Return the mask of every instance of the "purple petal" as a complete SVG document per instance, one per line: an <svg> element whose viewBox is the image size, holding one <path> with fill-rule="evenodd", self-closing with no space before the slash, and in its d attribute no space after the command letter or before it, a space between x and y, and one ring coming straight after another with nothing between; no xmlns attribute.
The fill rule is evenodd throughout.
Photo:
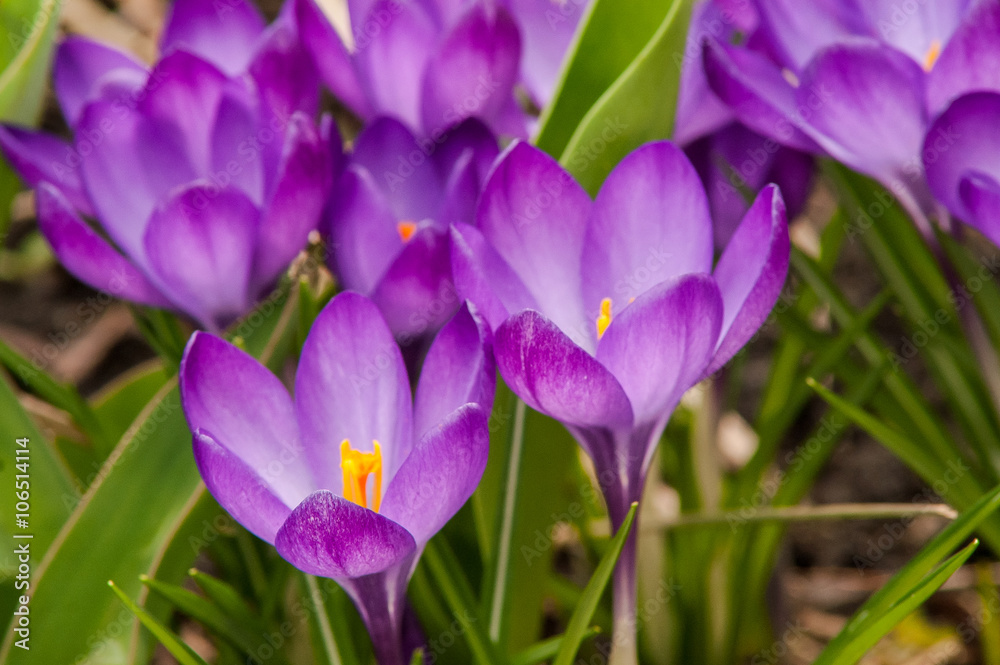
<svg viewBox="0 0 1000 665"><path fill-rule="evenodd" d="M119 69L145 80L148 73L146 67L126 53L88 39L71 36L64 40L58 49L53 67L53 84L66 120L70 126L75 126L85 105L95 98L95 94L100 88L101 79Z"/></svg>
<svg viewBox="0 0 1000 665"><path fill-rule="evenodd" d="M218 188L213 185L195 184L178 191L154 211L148 225L144 241L149 262L160 282L179 306L211 329L221 329L246 312L252 303L247 291L256 233L260 215L259 211L245 195L234 188ZM217 437L222 434L209 428Z"/></svg>
<svg viewBox="0 0 1000 665"><path fill-rule="evenodd" d="M712 278L706 275L686 275L659 284L641 295L614 318L598 344L597 360L619 379L631 403L637 423L665 422L685 391L700 380L715 350L723 315L723 305L719 290Z"/></svg>
<svg viewBox="0 0 1000 665"><path fill-rule="evenodd" d="M628 397L615 376L592 356L578 346L550 321L536 311L528 310L509 318L496 332L494 346L498 368L501 375L514 392L531 407L569 425L581 427L606 427L614 429L630 428L633 423L633 412Z"/></svg>
<svg viewBox="0 0 1000 665"><path fill-rule="evenodd" d="M743 49L720 44L713 40L707 40L704 45L703 54L706 76L714 93L731 108L741 122L763 135L772 138L786 146L809 152L820 152L818 146L803 130L802 117L795 98L795 89L783 77L780 69L763 55Z"/></svg>
<svg viewBox="0 0 1000 665"><path fill-rule="evenodd" d="M969 0L955 0L943 2L917 3L913 5L900 4L897 0L864 0L858 2L859 7L867 16L867 21L879 38L921 63L926 61L932 49L948 43L950 38L973 2Z"/></svg>
<svg viewBox="0 0 1000 665"><path fill-rule="evenodd" d="M293 113L302 112L309 116L315 115L319 104L319 86L315 66L307 51L301 45L291 13L284 13L268 28L249 65L249 71L257 85L266 106L273 114L272 119L277 122L285 122Z"/></svg>
<svg viewBox="0 0 1000 665"><path fill-rule="evenodd" d="M480 185L484 184L500 152L497 143L497 139L487 126L477 119L469 118L440 135L433 135L429 138L434 142L432 156L439 173L443 175L445 180L454 172L458 163L470 155L475 174Z"/></svg>
<svg viewBox="0 0 1000 665"><path fill-rule="evenodd" d="M59 191L47 183L41 183L37 193L38 222L40 230L52 246L56 256L65 268L79 279L99 290L130 301L157 307L167 307L172 306L149 281L144 274L97 233L82 221Z"/></svg>
<svg viewBox="0 0 1000 665"><path fill-rule="evenodd" d="M433 218L438 211L443 189L442 179L438 174L430 157L434 153L435 143L427 138L419 143L407 127L394 118L380 117L374 121L358 136L353 155L353 161L367 170L389 204L397 220L407 220L418 222L426 218Z"/></svg>
<svg viewBox="0 0 1000 665"><path fill-rule="evenodd" d="M611 298L614 304L621 306L658 283L689 273L707 273L711 271L713 251L713 230L704 189L696 171L681 150L668 141L646 144L627 156L608 177L593 204L583 246L583 296L591 344L596 344L596 319L603 299Z"/></svg>
<svg viewBox="0 0 1000 665"><path fill-rule="evenodd" d="M416 445L391 482L386 492L381 509L382 515L406 528L421 548L455 514L474 492L486 467L489 447L488 410L478 405L468 404L455 411L425 434Z"/></svg>
<svg viewBox="0 0 1000 665"><path fill-rule="evenodd" d="M292 0L295 4L295 15L298 32L304 46L309 52L322 80L341 101L361 117L367 119L373 114L365 93L358 80L353 60L326 16L313 0Z"/></svg>
<svg viewBox="0 0 1000 665"><path fill-rule="evenodd" d="M886 183L905 178L904 169L916 162L919 169L919 153L927 123L924 101L924 72L913 60L890 48L874 43L854 43L830 47L817 56L804 74L795 97L816 132L812 136L831 156Z"/></svg>
<svg viewBox="0 0 1000 665"><path fill-rule="evenodd" d="M415 3L400 3L393 0L378 0L371 11L387 18L383 21L364 22L364 26L372 26L371 35L365 31L359 32L355 47L355 60L360 81L366 85L373 112L396 117L411 128L420 127L421 82L433 48L438 38L438 31L430 17Z"/></svg>
<svg viewBox="0 0 1000 665"><path fill-rule="evenodd" d="M470 312L468 305L463 305L437 335L423 363L416 392L414 410L415 433L418 438L441 422L451 413L467 403L475 403L488 410L492 407L495 388L496 374L492 348L492 335L485 322L480 320Z"/></svg>
<svg viewBox="0 0 1000 665"><path fill-rule="evenodd" d="M1000 176L1000 124L997 120L1000 116L1000 94L989 92L967 94L957 99L934 122L928 131L923 146L922 157L931 191L952 213L965 221L972 223L974 216L965 204L959 190L960 183L969 173L975 171L990 174L994 177Z"/></svg>
<svg viewBox="0 0 1000 665"><path fill-rule="evenodd" d="M177 48L182 48L208 60L231 76L244 72L255 44L265 27L264 20L252 3L246 0L227 0L220 2L201 0L175 0L161 39L161 51L167 52Z"/></svg>
<svg viewBox="0 0 1000 665"><path fill-rule="evenodd" d="M458 159L450 176L444 188L445 192L442 197L442 204L435 221L442 227L449 227L453 224L470 224L474 222L476 206L481 188L481 182L478 177L476 165L473 160L473 155L471 150Z"/></svg>
<svg viewBox="0 0 1000 665"><path fill-rule="evenodd" d="M277 496L271 484L236 454L216 441L209 433L198 428L193 435L194 457L201 476L209 491L222 508L248 530L269 543L274 543L278 530L293 510L287 503Z"/></svg>
<svg viewBox="0 0 1000 665"><path fill-rule="evenodd" d="M993 177L977 173L973 173L962 180L959 189L962 200L969 213L968 222L982 232L995 244L1000 246L1000 183Z"/></svg>
<svg viewBox="0 0 1000 665"><path fill-rule="evenodd" d="M695 3L682 59L677 61L682 69L673 140L684 147L692 142L721 128L732 120L732 111L716 97L709 86L702 63L702 43L708 37L727 39L731 37L736 27L716 1Z"/></svg>
<svg viewBox="0 0 1000 665"><path fill-rule="evenodd" d="M717 350L706 373L710 374L722 366L744 346L766 320L784 285L788 269L790 246L785 206L778 187L769 184L759 195L732 237L716 267L714 275L724 302L724 315Z"/></svg>
<svg viewBox="0 0 1000 665"><path fill-rule="evenodd" d="M235 82L227 87L220 101L212 132L211 159L212 174L218 184L226 185L231 183L242 191L258 206L262 205L264 196L264 184L263 159L255 151L257 137L261 118L258 98L254 91Z"/></svg>
<svg viewBox="0 0 1000 665"><path fill-rule="evenodd" d="M342 488L340 445L346 438L355 450L372 451L374 440L379 440L383 456L383 488L397 470L412 446L412 411L409 382L399 349L379 311L371 301L355 293L343 292L327 305L314 322L304 346L295 384L296 412L308 458L319 485L339 493Z"/></svg>
<svg viewBox="0 0 1000 665"><path fill-rule="evenodd" d="M173 126L181 129L191 163L202 173L209 171L211 134L218 106L228 82L227 77L211 63L185 51L173 51L161 59L150 74L149 80L137 107L140 113L160 126Z"/></svg>
<svg viewBox="0 0 1000 665"><path fill-rule="evenodd" d="M192 180L196 174L187 157L182 137L175 126L152 124L136 112L124 111L110 102L98 101L87 105L76 128L76 151L82 158L81 172L97 214L111 237L125 252L142 265L146 263L143 242L146 226L157 202L171 190Z"/></svg>
<svg viewBox="0 0 1000 665"><path fill-rule="evenodd" d="M519 277L537 303L541 312L577 343L587 348L592 347L591 322L586 320L581 295L581 262L586 221L591 205L589 197L576 181L553 159L538 149L523 142L515 142L498 162L482 193L477 214L477 223L484 236Z"/></svg>
<svg viewBox="0 0 1000 665"><path fill-rule="evenodd" d="M310 495L296 507L277 533L275 547L280 555L300 570L309 574L338 579L349 579L380 573L402 562L414 552L416 547L413 537L401 526L381 515L344 499L326 490L320 490Z"/></svg>
<svg viewBox="0 0 1000 665"><path fill-rule="evenodd" d="M471 226L460 224L451 228L451 257L454 283L460 298L472 301L494 331L513 313L526 309L539 309L534 299L512 269L488 242L479 230Z"/></svg>
<svg viewBox="0 0 1000 665"><path fill-rule="evenodd" d="M428 225L418 229L405 244L377 285L371 297L383 314L390 329L400 344L407 344L416 338L435 333L454 313L460 304L451 277L451 265L448 234Z"/></svg>
<svg viewBox="0 0 1000 665"><path fill-rule="evenodd" d="M425 132L429 134L455 124L461 119L473 116L488 119L497 117L510 99L518 74L521 45L517 26L507 12L499 7L488 7L484 4L475 4L451 31L429 61L424 73L421 115Z"/></svg>
<svg viewBox="0 0 1000 665"><path fill-rule="evenodd" d="M818 50L854 36L864 36L875 37L873 27L866 22L864 14L854 3L841 0L812 0L808 2L798 2L794 0L770 0L755 3L761 14L761 24L768 36L769 42L781 57L781 64L797 72L802 70ZM863 4L871 0L863 0Z"/></svg>
<svg viewBox="0 0 1000 665"><path fill-rule="evenodd" d="M507 0L507 4L520 29L522 41L521 78L534 101L540 108L548 104L555 89L560 71L577 26L587 9L588 3L583 1L562 3L542 2L535 0Z"/></svg>
<svg viewBox="0 0 1000 665"><path fill-rule="evenodd" d="M927 84L928 105L932 113L940 111L952 100L962 94L979 90L1000 91L1000 34L1000 5L993 2L982 2L966 16L950 41L940 40L946 45L930 72Z"/></svg>
<svg viewBox="0 0 1000 665"><path fill-rule="evenodd" d="M371 294L403 246L403 242L397 229L398 218L393 214L374 181L373 176L366 170L351 165L341 177L331 201L330 212L330 225L331 243L335 250L331 255L334 270L346 288L365 294Z"/></svg>
<svg viewBox="0 0 1000 665"><path fill-rule="evenodd" d="M284 154L278 177L277 187L264 212L259 230L254 258L254 281L251 291L256 292L268 286L307 244L309 233L318 228L330 182L328 146L320 137L310 121L303 114L295 114L290 121L285 140Z"/></svg>
<svg viewBox="0 0 1000 665"><path fill-rule="evenodd" d="M79 171L80 157L74 153L72 146L57 137L11 126L0 125L0 149L24 181L31 187L37 187L44 182L48 183L59 190L76 209L87 215L92 215L92 207L82 184Z"/></svg>
<svg viewBox="0 0 1000 665"><path fill-rule="evenodd" d="M197 331L188 342L179 371L179 386L185 415L192 430L201 430L210 435L211 439L252 471L289 510L295 506L317 487L309 468L301 441L291 398L279 379L250 355L218 337Z"/></svg>

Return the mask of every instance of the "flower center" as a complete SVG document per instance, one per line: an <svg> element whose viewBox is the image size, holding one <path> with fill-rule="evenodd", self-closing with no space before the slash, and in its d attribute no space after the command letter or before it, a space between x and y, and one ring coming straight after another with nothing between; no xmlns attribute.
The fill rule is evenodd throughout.
<svg viewBox="0 0 1000 665"><path fill-rule="evenodd" d="M600 310L596 320L596 323L598 339L601 339L612 320L612 315L611 310L612 302L610 298L604 298L600 304Z"/></svg>
<svg viewBox="0 0 1000 665"><path fill-rule="evenodd" d="M367 482L369 475L374 474L374 480L372 510L378 513L380 505L382 474L382 457L379 441L373 441L374 451L370 453L363 452L353 449L348 439L344 439L341 444L341 465L343 473L343 490L344 498L363 507L368 508L367 489Z"/></svg>
<svg viewBox="0 0 1000 665"><path fill-rule="evenodd" d="M923 67L925 71L930 72L933 68L937 60L941 53L942 47L940 40L932 40L932 42L924 58Z"/></svg>
<svg viewBox="0 0 1000 665"><path fill-rule="evenodd" d="M409 241L417 229L417 223L409 220L399 221L397 225L397 230L400 237L404 243Z"/></svg>

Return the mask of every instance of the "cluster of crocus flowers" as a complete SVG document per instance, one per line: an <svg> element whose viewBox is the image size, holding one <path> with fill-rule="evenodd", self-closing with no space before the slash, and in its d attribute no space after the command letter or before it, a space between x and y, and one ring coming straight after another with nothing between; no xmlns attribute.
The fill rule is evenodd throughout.
<svg viewBox="0 0 1000 665"><path fill-rule="evenodd" d="M943 200L954 206L959 194L949 186L928 185L926 170L950 151L951 134L933 121L964 93L985 90L1000 91L990 64L1000 56L1000 6L993 2L916 3L904 11L895 3L837 2L805 3L782 0L763 0L758 3L764 47L754 49L706 39L703 63L712 88L744 124L784 145L815 154L825 154L879 181L894 193L919 225L929 234L928 220L938 211L932 192L950 190Z"/></svg>
<svg viewBox="0 0 1000 665"><path fill-rule="evenodd" d="M776 301L786 277L790 252L785 208L777 188L769 185L758 196L713 268L713 229L705 192L693 167L677 146L667 142L647 144L626 157L611 173L594 201L551 157L520 141L502 155L482 193L474 226L454 226L452 255L455 281L460 293L478 306L495 332L494 348L500 376L529 406L562 422L593 460L613 526L621 525L632 502L639 500L653 454L670 415L686 391L726 363L758 330ZM622 662L635 662L634 623L636 604L634 534L618 563L615 582L615 644Z"/></svg>
<svg viewBox="0 0 1000 665"><path fill-rule="evenodd" d="M395 336L410 354L421 355L434 334L458 309L460 301L452 284L448 229L452 223L471 223L479 191L498 152L497 141L486 126L476 120L466 120L435 139L417 139L404 124L392 118L379 117L364 129L354 143L354 149L334 191L326 228L335 251L330 254L331 267L345 287L371 297L381 310Z"/></svg>
<svg viewBox="0 0 1000 665"><path fill-rule="evenodd" d="M311 94L281 71L290 65L308 61L284 20L267 29L251 5L234 1L227 16L218 17L201 2L176 2L162 42L163 56L151 69L104 45L81 39L66 40L58 51L54 74L58 98L74 135L71 141L14 127L0 127L0 147L25 180L38 189L38 224L64 266L84 282L133 302L180 311L208 329L219 330L246 313L273 284L318 226L332 176L332 156L340 153L339 137L330 121L317 128L311 120L318 93L314 86ZM94 217L107 239L83 220Z"/></svg>
<svg viewBox="0 0 1000 665"><path fill-rule="evenodd" d="M275 546L280 555L302 571L336 580L353 599L367 625L380 665L406 665L411 661L402 641L406 585L425 544L469 498L482 476L488 455L488 416L492 404L495 372L490 347L490 331L463 307L440 332L427 355L414 398L398 346L376 306L363 296L346 291L333 299L316 320L305 343L295 379L294 399L269 370L228 342L207 333L196 333L189 343L179 372L183 407L194 436L195 459L209 491L226 511L251 532Z"/></svg>

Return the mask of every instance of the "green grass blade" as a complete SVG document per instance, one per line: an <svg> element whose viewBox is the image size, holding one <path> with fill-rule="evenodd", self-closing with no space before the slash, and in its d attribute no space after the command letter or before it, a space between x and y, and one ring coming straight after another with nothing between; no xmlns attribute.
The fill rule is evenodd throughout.
<svg viewBox="0 0 1000 665"><path fill-rule="evenodd" d="M247 655L253 654L259 646L259 636L265 629L261 621L255 619L249 622L237 619L223 610L218 605L195 593L180 586L155 580L143 575L141 580L150 590L164 598L180 611L203 624L207 629L228 641Z"/></svg>
<svg viewBox="0 0 1000 665"><path fill-rule="evenodd" d="M89 486L35 571L31 610L59 627L59 639L38 641L26 658L21 649L12 649L13 633L8 632L0 652L0 661L14 665L34 663L70 663L85 659L97 648L105 659L110 652L128 660L143 648L137 632L129 629L133 622L122 622L120 607L102 588L106 579L118 579L125 593L134 596L145 590L138 577L143 574L166 581L174 581L157 572L166 566L180 577L190 567L199 550L187 540L191 530L202 526L187 521L206 493L191 453L191 435L181 408L176 378L166 383L138 417L100 469L97 479ZM247 349L266 364L283 355L289 347L295 302L282 309L278 308L257 327L247 331Z"/></svg>
<svg viewBox="0 0 1000 665"><path fill-rule="evenodd" d="M477 617L477 606L470 587L462 572L461 566L443 538L439 536L428 543L421 559L453 615L459 617ZM481 626L480 621L470 621L464 636L476 662L482 665L497 665L503 662L495 645Z"/></svg>
<svg viewBox="0 0 1000 665"><path fill-rule="evenodd" d="M524 433L527 408L523 400L517 399L515 404L506 471L506 485L504 490L502 508L494 542L497 553L492 571L493 585L489 603L488 632L490 639L497 644L502 644L505 636L505 619L509 614L508 609L511 565L510 559L514 544L514 531L518 498L519 479L524 445Z"/></svg>
<svg viewBox="0 0 1000 665"><path fill-rule="evenodd" d="M102 449L106 454L115 443L108 438L104 429L93 410L73 386L59 383L34 363L21 355L0 339L0 361L12 374L23 382L32 392L53 405L67 412L88 436L98 449Z"/></svg>
<svg viewBox="0 0 1000 665"><path fill-rule="evenodd" d="M584 116L594 105L602 94L616 81L636 58L653 35L666 14L665 4L660 0L635 0L625 3L608 0L593 0L581 20L574 40L567 52L561 76L551 102L546 106L540 119L540 129L536 141L537 146L555 157L561 155ZM580 3L570 3L559 7L574 11L583 11Z"/></svg>
<svg viewBox="0 0 1000 665"><path fill-rule="evenodd" d="M544 661L549 660L556 656L565 638L562 634L538 643L519 652L510 658L510 665L535 665ZM584 641L598 635L601 631L597 626L591 626L585 633L582 639Z"/></svg>
<svg viewBox="0 0 1000 665"><path fill-rule="evenodd" d="M691 0L661 0L660 5L667 10L656 23L656 32L635 59L593 105L581 120L560 156L560 161L592 195L596 194L607 175L630 152L646 142L668 138L672 134L680 81L681 68L674 59L684 51L692 4ZM605 40L600 50L590 56L601 58L611 45ZM617 13L625 12L625 4L616 2ZM629 35L629 41L635 42L635 35ZM630 4L643 4L638 0L633 0Z"/></svg>
<svg viewBox="0 0 1000 665"><path fill-rule="evenodd" d="M961 567L978 546L978 541L974 541L932 570L923 579L901 591L892 604L878 612L863 606L839 634L827 646L813 665L854 665L884 636L925 601Z"/></svg>
<svg viewBox="0 0 1000 665"><path fill-rule="evenodd" d="M178 637L140 607L112 581L107 581L108 585L114 593L126 606L131 613L149 630L181 665L209 665Z"/></svg>
<svg viewBox="0 0 1000 665"><path fill-rule="evenodd" d="M629 535L638 505L633 503L621 526L611 541L608 549L602 558L585 588L568 624L553 665L571 665L581 644L588 632L591 620L606 587L611 578L621 552Z"/></svg>

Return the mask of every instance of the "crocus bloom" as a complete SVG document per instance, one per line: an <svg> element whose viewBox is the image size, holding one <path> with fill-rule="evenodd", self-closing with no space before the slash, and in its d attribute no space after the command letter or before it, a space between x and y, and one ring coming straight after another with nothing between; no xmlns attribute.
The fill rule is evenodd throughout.
<svg viewBox="0 0 1000 665"><path fill-rule="evenodd" d="M345 45L313 0L295 0L298 29L328 87L343 103L366 122L380 115L390 115L405 123L415 133L431 137L468 117L478 117L497 133L524 137L527 132L527 116L519 107L513 91L520 74L521 38L516 24L507 9L492 2L457 3L428 0L421 2L403 2L399 0L352 0L348 3L353 41Z"/></svg>
<svg viewBox="0 0 1000 665"><path fill-rule="evenodd" d="M977 92L960 97L936 120L927 136L923 152L929 185L935 196L952 214L981 231L995 244L1000 246L1000 92Z"/></svg>
<svg viewBox="0 0 1000 665"><path fill-rule="evenodd" d="M925 177L921 154L930 121L958 96L969 90L1000 88L993 65L1000 61L1000 45L995 36L1000 19L1000 5L994 2L913 3L912 8L894 2L761 0L758 5L769 48L767 54L710 40L705 45L705 67L713 89L749 127L784 144L811 153L826 154L852 168L873 177L892 190L921 227L929 232L927 219L935 210Z"/></svg>
<svg viewBox="0 0 1000 665"><path fill-rule="evenodd" d="M429 340L459 307L460 301L453 287L447 231L451 223L471 223L481 186L499 150L495 139L486 127L474 119L465 121L435 141L428 138L418 141L401 122L384 116L371 123L357 138L350 160L330 201L328 228L335 251L331 253L332 268L346 288L370 296L380 308L396 338L404 345Z"/></svg>
<svg viewBox="0 0 1000 665"><path fill-rule="evenodd" d="M331 177L330 142L339 148L339 138L329 121L320 132L298 107L302 98L277 72L290 62L289 47L274 29L259 34L249 6L236 2L225 5L233 14L214 19L205 2L177 2L163 42L167 53L150 71L124 54L94 42L72 39L60 46L55 67L56 92L74 135L72 142L14 127L0 127L0 147L24 179L38 190L39 225L61 262L82 281L136 303L182 311L207 329L220 329L247 311L274 282L317 227ZM220 45L251 45L255 36L260 40L250 62L218 52L219 66L193 53ZM110 242L82 220L95 217ZM225 70L250 72L231 76Z"/></svg>
<svg viewBox="0 0 1000 665"><path fill-rule="evenodd" d="M368 626L380 665L406 665L410 662L401 644L406 585L423 547L473 493L484 470L488 452L488 415L493 396L494 369L489 348L489 334L464 307L442 330L428 356L414 400L398 348L375 305L358 294L346 292L334 298L316 320L305 343L295 381L294 399L271 372L230 343L206 333L196 333L189 342L180 371L181 402L193 433L194 458L210 492L227 512L248 530L275 546L280 555L305 573L335 579L351 596Z"/></svg>
<svg viewBox="0 0 1000 665"><path fill-rule="evenodd" d="M760 43L759 18L752 4L735 0L703 0L694 6L685 48L673 140L682 146L698 172L707 192L714 227L716 248L723 249L749 208L748 192L756 192L768 182L775 182L782 191L790 219L800 213L808 197L813 171L812 158L807 154L785 146L752 130L736 120L735 113L713 93L706 80L701 54L703 41L708 38L730 41L740 37L751 49Z"/></svg>
<svg viewBox="0 0 1000 665"><path fill-rule="evenodd" d="M494 329L497 367L506 382L529 406L562 422L592 458L614 527L620 526L632 501L638 501L655 447L671 414L685 391L718 369L742 347L764 321L779 294L787 272L789 245L784 206L777 188L770 185L760 193L713 270L712 226L705 193L694 169L677 147L667 142L647 144L626 157L609 176L594 201L551 157L520 141L502 156L484 189L477 212L477 227L463 226L453 229L453 267L458 291L477 305ZM627 654L634 647L635 571L634 536L628 541L615 577L615 646Z"/></svg>

